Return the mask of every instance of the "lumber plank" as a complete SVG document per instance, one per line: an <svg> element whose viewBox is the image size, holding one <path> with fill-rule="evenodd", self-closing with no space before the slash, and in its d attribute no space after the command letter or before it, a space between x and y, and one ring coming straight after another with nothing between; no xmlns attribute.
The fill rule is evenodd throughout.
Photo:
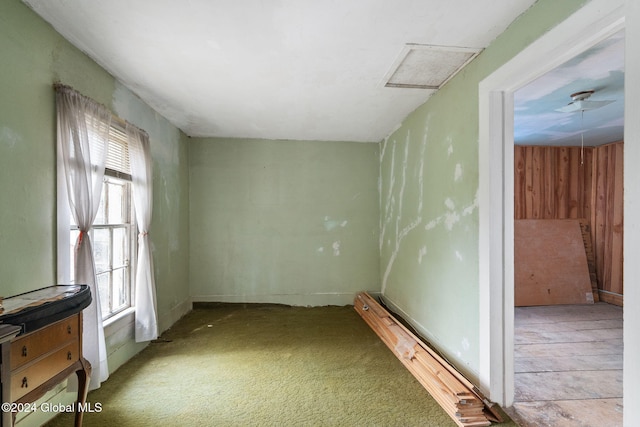
<svg viewBox="0 0 640 427"><path fill-rule="evenodd" d="M420 383L457 424L462 427L475 427L491 425L491 421L501 421L500 417L490 406L486 400L469 381L447 363L408 329L394 318L386 309L365 292L361 292L356 295L354 302L354 308L363 319Z"/></svg>
<svg viewBox="0 0 640 427"><path fill-rule="evenodd" d="M579 221L587 258L587 262L591 284L593 297L594 297L594 302L599 302L597 278L595 259L593 251L593 245L592 245L590 225L586 219L580 219Z"/></svg>

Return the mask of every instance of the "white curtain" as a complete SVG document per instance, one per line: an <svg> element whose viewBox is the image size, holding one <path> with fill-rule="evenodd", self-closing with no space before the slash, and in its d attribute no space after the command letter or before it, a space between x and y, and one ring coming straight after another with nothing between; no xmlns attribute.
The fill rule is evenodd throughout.
<svg viewBox="0 0 640 427"><path fill-rule="evenodd" d="M92 302L83 312L83 356L91 363L92 369L90 389L98 388L101 382L107 379L109 374L100 303L96 282L95 265L89 232L91 228L100 203L107 151L111 114L107 109L94 101L79 94L69 87L56 86L57 125L57 137L62 153L70 210L80 232L75 244L75 281L79 284L86 284L91 288Z"/></svg>
<svg viewBox="0 0 640 427"><path fill-rule="evenodd" d="M135 338L137 342L148 341L157 338L158 334L155 284L149 237L148 233L152 217L153 194L152 189L152 162L148 134L127 122L126 129L131 164L133 187L133 195L137 224L139 232L138 237L138 251L135 287Z"/></svg>

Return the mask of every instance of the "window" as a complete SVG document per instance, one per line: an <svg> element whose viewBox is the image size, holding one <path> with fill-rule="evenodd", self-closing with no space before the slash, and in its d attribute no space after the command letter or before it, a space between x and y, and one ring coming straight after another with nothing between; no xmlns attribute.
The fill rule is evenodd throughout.
<svg viewBox="0 0 640 427"><path fill-rule="evenodd" d="M132 194L131 174L126 133L116 124L112 124L109 134L109 140L105 173L99 207L90 234L95 262L97 285L100 298L102 319L105 320L133 305L133 284L135 261L137 250L136 228ZM73 217L70 217L69 250L69 268L70 282L74 284L74 246L79 234L78 226L74 222Z"/></svg>
<svg viewBox="0 0 640 427"><path fill-rule="evenodd" d="M85 310L83 336L87 345L85 356L93 367L92 383L102 381L108 376L106 343L104 337L105 318L116 328L132 329L136 342L150 341L158 337L158 329L154 279L149 232L152 214L152 161L148 134L143 130L114 116L107 108L67 86L56 83L57 165L57 279L60 285L74 281L88 284L94 296L92 303ZM126 321L116 323L116 313L126 314ZM71 222L72 217L78 221L77 226ZM75 249L69 250L73 241ZM135 322L128 322L134 316Z"/></svg>
<svg viewBox="0 0 640 427"><path fill-rule="evenodd" d="M119 312L131 306L132 297L131 284L133 259L135 255L135 228L133 206L131 199L131 184L130 180L107 176L104 180L99 209L90 234L93 247L96 269L97 284L100 296L102 318L106 319ZM71 259L73 260L73 247L79 233L77 225L72 224L70 233ZM70 266L72 274L74 266Z"/></svg>

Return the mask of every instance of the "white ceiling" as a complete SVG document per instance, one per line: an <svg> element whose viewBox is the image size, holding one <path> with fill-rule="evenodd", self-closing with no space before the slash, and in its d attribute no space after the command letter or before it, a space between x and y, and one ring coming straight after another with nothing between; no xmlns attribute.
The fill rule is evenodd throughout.
<svg viewBox="0 0 640 427"><path fill-rule="evenodd" d="M409 44L481 49L485 47L517 17L533 4L536 0L325 0L180 0L23 0L70 42L86 53L151 106L190 136L246 137L251 138L378 142L386 136L413 110L429 98L435 90L385 87L385 77L389 77ZM440 58L432 72L451 61ZM413 69L413 76L424 72Z"/></svg>

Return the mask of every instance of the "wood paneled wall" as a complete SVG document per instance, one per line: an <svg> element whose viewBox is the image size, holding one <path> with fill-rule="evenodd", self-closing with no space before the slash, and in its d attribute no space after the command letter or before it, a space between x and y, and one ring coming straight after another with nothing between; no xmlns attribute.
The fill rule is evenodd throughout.
<svg viewBox="0 0 640 427"><path fill-rule="evenodd" d="M623 143L619 142L596 147L559 147L537 146L516 146L514 153L514 219L586 219L590 225L600 300L622 305L623 283L622 271L623 189Z"/></svg>
<svg viewBox="0 0 640 427"><path fill-rule="evenodd" d="M591 209L591 187L592 155L593 149L585 147L584 152L578 147L520 146L516 146L514 156L515 169L514 174L514 211L515 219L572 219L589 218Z"/></svg>
<svg viewBox="0 0 640 427"><path fill-rule="evenodd" d="M594 151L593 162L593 176L592 180L594 188L591 195L593 208L590 216L592 238L595 243L594 247L598 287L605 292L600 292L600 299L606 301L622 305L623 283L623 159L623 142L598 146Z"/></svg>

